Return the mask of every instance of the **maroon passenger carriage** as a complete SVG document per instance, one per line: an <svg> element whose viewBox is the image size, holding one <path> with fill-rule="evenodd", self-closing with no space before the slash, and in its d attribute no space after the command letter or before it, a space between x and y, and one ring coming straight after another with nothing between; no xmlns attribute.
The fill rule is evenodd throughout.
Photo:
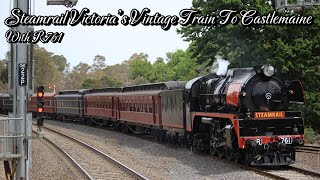
<svg viewBox="0 0 320 180"><path fill-rule="evenodd" d="M84 94L84 115L87 121L90 120L97 123L110 124L116 129L122 129L125 131L131 130L132 131L148 131L152 130L152 134L161 134L162 139L166 138L166 132L162 129L168 129L171 127L177 127L179 131L183 131L183 103L182 99L183 99L181 87L184 87L184 82L171 81L173 82L158 83L135 86L120 88L115 88L93 89ZM178 103L174 106L171 106L172 103Z"/></svg>

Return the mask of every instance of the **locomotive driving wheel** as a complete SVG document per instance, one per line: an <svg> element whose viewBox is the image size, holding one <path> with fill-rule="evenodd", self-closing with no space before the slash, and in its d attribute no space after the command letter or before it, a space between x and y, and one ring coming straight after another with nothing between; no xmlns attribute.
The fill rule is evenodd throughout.
<svg viewBox="0 0 320 180"><path fill-rule="evenodd" d="M218 150L216 146L217 142L216 144L214 129L213 127L210 132L210 151L211 155L215 155L213 156L217 155Z"/></svg>
<svg viewBox="0 0 320 180"><path fill-rule="evenodd" d="M234 157L233 158L234 162L238 163L240 161L241 155L239 149L237 148L234 152Z"/></svg>
<svg viewBox="0 0 320 180"><path fill-rule="evenodd" d="M218 155L218 157L223 158L225 155L224 147L223 146L219 146L219 144L223 138L223 134L220 130L220 122L217 122L217 121L213 123L212 126L210 133L210 153L213 155Z"/></svg>
<svg viewBox="0 0 320 180"><path fill-rule="evenodd" d="M225 154L224 148L223 147L219 147L218 149L217 147L217 151L218 157L223 158Z"/></svg>
<svg viewBox="0 0 320 180"><path fill-rule="evenodd" d="M232 160L234 158L234 154L233 149L229 147L225 147L224 151L225 149L225 155L227 160Z"/></svg>

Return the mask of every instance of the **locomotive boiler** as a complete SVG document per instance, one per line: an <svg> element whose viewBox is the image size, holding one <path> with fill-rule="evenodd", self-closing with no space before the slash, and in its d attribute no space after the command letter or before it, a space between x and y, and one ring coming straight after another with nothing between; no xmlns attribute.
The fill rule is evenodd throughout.
<svg viewBox="0 0 320 180"><path fill-rule="evenodd" d="M212 154L238 161L242 158L247 163L253 165L287 165L292 163L295 159L295 146L304 144L304 122L301 112L293 111L288 111L289 105L293 103L300 104L304 104L303 90L300 81L288 81L284 82L276 76L276 69L270 65L263 65L250 68L239 68L229 69L225 75L209 74L211 75L196 78L188 82L186 87L189 101L187 104L187 112L189 111L193 121L195 134L193 145L200 149L204 149L208 148Z"/></svg>

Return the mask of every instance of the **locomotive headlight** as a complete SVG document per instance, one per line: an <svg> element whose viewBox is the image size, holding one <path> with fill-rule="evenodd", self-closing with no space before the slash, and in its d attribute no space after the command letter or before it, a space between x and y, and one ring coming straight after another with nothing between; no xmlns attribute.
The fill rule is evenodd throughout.
<svg viewBox="0 0 320 180"><path fill-rule="evenodd" d="M268 77L272 77L270 76L274 75L275 71L275 68L273 66L269 65L265 65L262 67L263 73L264 75Z"/></svg>

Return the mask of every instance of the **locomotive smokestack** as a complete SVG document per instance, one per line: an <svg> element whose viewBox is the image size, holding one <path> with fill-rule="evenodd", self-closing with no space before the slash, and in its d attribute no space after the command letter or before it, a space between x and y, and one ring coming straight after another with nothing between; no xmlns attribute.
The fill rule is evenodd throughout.
<svg viewBox="0 0 320 180"><path fill-rule="evenodd" d="M230 65L230 62L229 61L222 58L221 56L217 55L215 56L216 60L213 63L211 69L211 73L219 75L226 75L227 70L229 65Z"/></svg>

